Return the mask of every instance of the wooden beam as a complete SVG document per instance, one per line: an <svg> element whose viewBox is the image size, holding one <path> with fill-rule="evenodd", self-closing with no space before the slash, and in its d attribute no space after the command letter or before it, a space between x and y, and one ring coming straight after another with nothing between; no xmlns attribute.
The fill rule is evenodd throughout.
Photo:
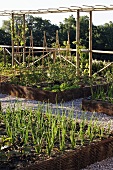
<svg viewBox="0 0 113 170"><path fill-rule="evenodd" d="M79 12L80 14L79 10L77 10L77 14L76 25L76 49L80 48L79 47L80 37L80 17ZM79 76L79 50L76 50L76 75Z"/></svg>
<svg viewBox="0 0 113 170"><path fill-rule="evenodd" d="M41 59L46 57L50 54L52 53L50 52L48 52L48 53L36 60L32 62L29 66L33 66L36 62L40 61Z"/></svg>
<svg viewBox="0 0 113 170"><path fill-rule="evenodd" d="M113 51L109 51L97 50L92 50L93 53L97 53L108 54L113 54Z"/></svg>
<svg viewBox="0 0 113 170"><path fill-rule="evenodd" d="M3 48L4 58L4 64L6 67L6 52L5 48Z"/></svg>
<svg viewBox="0 0 113 170"><path fill-rule="evenodd" d="M11 35L12 49L12 68L14 65L14 13L12 13L11 18L12 18L11 23Z"/></svg>
<svg viewBox="0 0 113 170"><path fill-rule="evenodd" d="M92 11L90 11L89 14L90 15L89 18L89 75L91 78L92 74Z"/></svg>
<svg viewBox="0 0 113 170"><path fill-rule="evenodd" d="M53 63L55 63L56 59L56 51L57 50L53 51Z"/></svg>
<svg viewBox="0 0 113 170"><path fill-rule="evenodd" d="M77 66L70 61L61 55L62 58L69 63L75 67Z"/></svg>
<svg viewBox="0 0 113 170"><path fill-rule="evenodd" d="M33 47L34 43L33 42L33 33L31 29L31 41L32 53L32 60L34 63L34 52Z"/></svg>
<svg viewBox="0 0 113 170"><path fill-rule="evenodd" d="M6 48L5 47L5 51L11 56L12 56L11 52Z"/></svg>
<svg viewBox="0 0 113 170"><path fill-rule="evenodd" d="M103 68L98 71L92 75L95 75L99 73L107 68L111 65L113 64L113 62L110 63Z"/></svg>
<svg viewBox="0 0 113 170"><path fill-rule="evenodd" d="M33 49L31 48L35 49L39 50L37 49L41 50L45 49L46 51L46 48L42 47L38 47L34 46L36 47L32 46L34 47L28 46L24 47L27 49ZM3 47L8 48L12 48L12 46L6 45L0 45L0 47L5 48ZM52 51L57 49L55 48L51 48L47 47L47 51ZM88 53L89 51L89 49L81 49L81 52L85 52ZM59 48L58 51L65 51L68 49L66 48ZM14 46L15 50L17 48L23 48L23 46ZM71 48L68 50L73 51L78 51L75 49L71 49ZM104 52L108 53L106 52L110 52L112 51L104 51ZM94 51L96 50L92 50L95 52L99 50ZM113 51L111 52L113 53Z"/></svg>
<svg viewBox="0 0 113 170"><path fill-rule="evenodd" d="M47 53L47 46L46 35L46 31L42 32L44 33L43 44L43 57L45 54L46 51ZM42 66L44 66L44 58L42 58Z"/></svg>
<svg viewBox="0 0 113 170"><path fill-rule="evenodd" d="M25 14L23 14L23 64L25 61Z"/></svg>

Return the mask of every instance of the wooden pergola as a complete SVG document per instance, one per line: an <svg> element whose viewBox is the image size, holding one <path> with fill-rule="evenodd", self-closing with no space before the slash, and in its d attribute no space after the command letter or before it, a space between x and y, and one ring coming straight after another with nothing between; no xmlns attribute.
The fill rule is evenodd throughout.
<svg viewBox="0 0 113 170"><path fill-rule="evenodd" d="M44 9L32 10L6 10L0 11L0 16L11 16L12 20L12 27L11 25L12 31L12 47L11 45L12 51L12 67L14 64L14 29L14 16L18 15L22 15L23 17L23 38L24 44L22 48L23 48L23 62L25 62L25 48L26 50L25 41L25 16L31 14L39 14L56 13L63 13L72 12L76 12L77 15L76 20L76 55L76 75L79 76L79 51L77 50L79 46L80 40L80 12L88 12L89 14L89 49L85 51L89 52L89 76L92 76L92 53L106 53L113 54L113 51L105 51L93 50L92 47L92 12L95 11L112 11L113 9L113 5L108 6L102 5L98 5L92 6L84 5L80 7L78 6L65 7L53 8Z"/></svg>

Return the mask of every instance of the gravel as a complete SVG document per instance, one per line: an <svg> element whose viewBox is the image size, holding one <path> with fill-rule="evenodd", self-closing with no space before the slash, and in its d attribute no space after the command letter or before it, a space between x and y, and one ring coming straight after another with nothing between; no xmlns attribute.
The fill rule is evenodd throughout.
<svg viewBox="0 0 113 170"><path fill-rule="evenodd" d="M84 170L113 170L113 157L111 158L110 158L103 160L103 161L92 164L91 165L86 167L87 168L81 169Z"/></svg>
<svg viewBox="0 0 113 170"><path fill-rule="evenodd" d="M74 117L76 117L77 115L79 122L82 119L83 115L84 115L88 122L90 120L93 115L93 120L98 119L98 123L106 128L110 122L111 126L111 130L113 130L113 116L109 116L105 114L87 112L83 112L81 109L81 107L82 99L78 99L67 102L65 102L61 104L51 104L50 102L49 106L47 103L43 103L39 101L25 99L23 98L18 98L9 96L5 94L0 94L0 98L1 106L4 112L6 109L6 108L10 106L10 107L14 108L22 107L24 110L25 108L32 109L37 109L37 108L39 104L43 106L43 111L47 110L47 108L52 109L52 112L53 114L59 111L60 113L65 112L66 115L72 111L74 112ZM89 166L83 170L113 170L113 157L108 159L98 162Z"/></svg>

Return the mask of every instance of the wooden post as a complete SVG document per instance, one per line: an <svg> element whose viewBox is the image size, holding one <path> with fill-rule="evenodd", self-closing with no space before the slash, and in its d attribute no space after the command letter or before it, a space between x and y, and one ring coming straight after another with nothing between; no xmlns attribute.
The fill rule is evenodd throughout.
<svg viewBox="0 0 113 170"><path fill-rule="evenodd" d="M68 40L66 46L66 50L67 48L66 53L66 59L68 59L68 56L71 56L70 47L70 32L69 31L67 32L68 36Z"/></svg>
<svg viewBox="0 0 113 170"><path fill-rule="evenodd" d="M2 110L1 105L1 101L0 104L0 112Z"/></svg>
<svg viewBox="0 0 113 170"><path fill-rule="evenodd" d="M6 65L6 52L5 48L3 48L4 58L4 65Z"/></svg>
<svg viewBox="0 0 113 170"><path fill-rule="evenodd" d="M60 58L60 63L61 61L61 54L59 40L59 34L57 29L56 32L56 42L55 49L56 53L55 51L56 59L58 55Z"/></svg>
<svg viewBox="0 0 113 170"><path fill-rule="evenodd" d="M60 48L59 39L58 30L56 30L56 48L55 46L56 50L57 56L60 50Z"/></svg>
<svg viewBox="0 0 113 170"><path fill-rule="evenodd" d="M69 31L67 32L68 36L68 44L70 44L70 32Z"/></svg>
<svg viewBox="0 0 113 170"><path fill-rule="evenodd" d="M31 42L32 52L32 56L33 66L34 64L34 57L33 44L33 33L31 29Z"/></svg>
<svg viewBox="0 0 113 170"><path fill-rule="evenodd" d="M23 64L25 61L25 14L23 14Z"/></svg>
<svg viewBox="0 0 113 170"><path fill-rule="evenodd" d="M19 63L21 63L21 55L18 53L20 52L19 45L19 39L17 43L17 48L16 49L17 55L16 55L18 59ZM18 31L18 38L20 36L19 29Z"/></svg>
<svg viewBox="0 0 113 170"><path fill-rule="evenodd" d="M53 63L55 63L56 59L56 51L57 50L53 51Z"/></svg>
<svg viewBox="0 0 113 170"><path fill-rule="evenodd" d="M90 11L89 14L90 14L89 19L89 75L91 78L92 74L92 11Z"/></svg>
<svg viewBox="0 0 113 170"><path fill-rule="evenodd" d="M12 13L11 18L12 16L11 29L11 34L12 48L12 68L14 65L14 13Z"/></svg>
<svg viewBox="0 0 113 170"><path fill-rule="evenodd" d="M76 53L76 75L79 76L79 50L78 52L80 38L80 19L79 21L80 17L79 12L80 14L79 10L77 10L77 14L76 27L76 50L77 48Z"/></svg>
<svg viewBox="0 0 113 170"><path fill-rule="evenodd" d="M28 58L28 66L29 68L31 54L31 34L30 37L30 45Z"/></svg>
<svg viewBox="0 0 113 170"><path fill-rule="evenodd" d="M43 46L43 57L45 54L45 50L47 53L47 47L46 36L46 32L44 30L43 34L44 33ZM44 58L42 58L42 66L44 66Z"/></svg>

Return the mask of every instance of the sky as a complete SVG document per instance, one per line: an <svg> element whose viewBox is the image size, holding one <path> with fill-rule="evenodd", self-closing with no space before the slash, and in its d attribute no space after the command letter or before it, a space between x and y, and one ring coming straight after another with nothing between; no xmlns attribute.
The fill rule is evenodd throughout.
<svg viewBox="0 0 113 170"><path fill-rule="evenodd" d="M89 5L93 6L98 5L104 5L108 6L113 5L113 0L77 0L2 0L1 4L0 5L0 11L7 10L32 10L43 9L54 8L63 7L78 6L82 7L84 5ZM96 25L102 25L111 21L113 22L113 11L103 11L99 12L93 12L93 24ZM63 22L65 18L67 18L72 14L76 19L76 13L74 12L75 13L67 13L51 14L35 15L38 17L42 17L42 19L46 19L50 20L52 24L56 24L59 25L59 22ZM7 20L8 18L9 17L0 16L0 26L2 26L2 24L3 20ZM88 15L88 13L85 13L81 12L80 15Z"/></svg>

